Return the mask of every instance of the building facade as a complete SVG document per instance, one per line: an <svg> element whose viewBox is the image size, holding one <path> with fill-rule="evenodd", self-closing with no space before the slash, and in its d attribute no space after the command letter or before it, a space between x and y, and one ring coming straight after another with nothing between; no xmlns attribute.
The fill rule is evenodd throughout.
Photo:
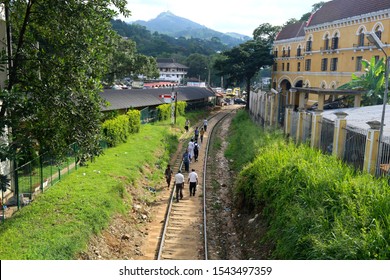
<svg viewBox="0 0 390 280"><path fill-rule="evenodd" d="M285 26L277 36L273 46L274 61L272 79L272 86L275 90L286 92L293 87L303 87L325 89L336 89L342 85L351 81L353 72L358 76L363 74L362 60L370 60L373 56L377 60L385 56L383 52L367 40L366 32L375 32L384 44L383 50L390 56L390 0L334 0L325 3L320 9L313 13L308 21ZM307 94L307 104L316 103L316 95Z"/></svg>
<svg viewBox="0 0 390 280"><path fill-rule="evenodd" d="M165 59L157 59L158 68L160 75L159 80L162 81L167 81L174 82L180 84L182 84L184 78L187 73L187 71L188 67L179 63L177 63L172 59L167 59L163 58Z"/></svg>

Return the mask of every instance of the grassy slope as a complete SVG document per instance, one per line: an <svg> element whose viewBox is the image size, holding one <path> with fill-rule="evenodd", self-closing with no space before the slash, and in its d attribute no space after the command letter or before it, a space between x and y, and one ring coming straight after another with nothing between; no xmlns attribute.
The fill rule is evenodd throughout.
<svg viewBox="0 0 390 280"><path fill-rule="evenodd" d="M390 190L386 178L378 180L367 174L359 174L334 157L328 156L303 145L298 146L286 142L280 133L263 131L251 123L244 111L234 122L232 128L234 132L230 138L230 146L227 155L234 160L236 170L243 168L238 177L236 189L237 200L243 207L262 212L269 224L267 240L275 244L273 257L277 259L390 259Z"/></svg>
<svg viewBox="0 0 390 280"><path fill-rule="evenodd" d="M131 197L125 188L135 188L137 179L144 175L142 170L147 166L153 170L158 169L148 179L151 186L161 179L169 155L169 151L177 142L177 138L170 135L168 125L144 125L139 134L132 135L126 143L105 151L105 155L98 158L87 166L79 169L71 174L35 200L32 204L21 209L15 216L0 227L0 259L73 259L76 254L85 248L90 236L99 232L108 225L110 218L116 213L124 213L131 205ZM184 119L179 121L184 123Z"/></svg>

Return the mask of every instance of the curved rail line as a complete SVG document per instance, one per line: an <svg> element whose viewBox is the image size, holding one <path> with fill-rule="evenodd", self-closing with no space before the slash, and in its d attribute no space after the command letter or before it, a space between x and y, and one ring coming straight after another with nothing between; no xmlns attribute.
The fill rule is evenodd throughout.
<svg viewBox="0 0 390 280"><path fill-rule="evenodd" d="M157 260L166 259L208 259L207 229L206 208L206 179L207 159L211 136L214 132L215 127L224 119L236 109L219 112L212 116L208 120L208 136L205 147L199 151L204 153L204 157L202 169L202 174L197 175L202 178L202 199L198 201L198 197L186 198L178 202L174 202L175 192L175 186L172 188L166 213L156 257ZM183 162L181 160L173 168L182 169ZM185 144L182 149L186 149ZM202 232L199 227L203 228Z"/></svg>

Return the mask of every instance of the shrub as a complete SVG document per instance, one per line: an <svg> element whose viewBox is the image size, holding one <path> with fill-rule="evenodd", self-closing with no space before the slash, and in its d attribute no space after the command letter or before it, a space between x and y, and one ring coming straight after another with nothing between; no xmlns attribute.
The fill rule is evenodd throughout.
<svg viewBox="0 0 390 280"><path fill-rule="evenodd" d="M132 133L138 133L140 129L141 123L141 114L139 110L132 109L134 110L129 110L126 115L128 116L129 122L129 132Z"/></svg>
<svg viewBox="0 0 390 280"><path fill-rule="evenodd" d="M103 123L102 128L104 138L107 142L110 147L115 146L126 141L129 134L129 116L125 115L120 115L114 119L108 120Z"/></svg>

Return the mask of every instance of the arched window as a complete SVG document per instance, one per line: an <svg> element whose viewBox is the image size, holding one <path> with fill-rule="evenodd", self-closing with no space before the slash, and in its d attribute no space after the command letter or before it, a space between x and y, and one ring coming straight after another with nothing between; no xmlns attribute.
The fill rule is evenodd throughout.
<svg viewBox="0 0 390 280"><path fill-rule="evenodd" d="M278 57L278 50L276 47L273 54L275 58Z"/></svg>
<svg viewBox="0 0 390 280"><path fill-rule="evenodd" d="M285 57L286 55L286 51L285 47L283 47L282 52L282 57Z"/></svg>
<svg viewBox="0 0 390 280"><path fill-rule="evenodd" d="M381 39L382 31L381 26L378 25L375 30L375 33L379 39Z"/></svg>
<svg viewBox="0 0 390 280"><path fill-rule="evenodd" d="M358 39L358 46L362 47L363 45L364 47L364 43L365 33L363 28L361 28L359 32Z"/></svg>
<svg viewBox="0 0 390 280"><path fill-rule="evenodd" d="M324 50L329 50L329 36L330 35L326 34L324 40Z"/></svg>
<svg viewBox="0 0 390 280"><path fill-rule="evenodd" d="M311 52L312 50L312 39L313 38L309 37L306 43L306 50L307 52Z"/></svg>
<svg viewBox="0 0 390 280"><path fill-rule="evenodd" d="M287 57L290 57L291 51L290 45L289 47L288 45L287 53Z"/></svg>
<svg viewBox="0 0 390 280"><path fill-rule="evenodd" d="M339 34L336 32L332 38L332 44L331 49L338 49L339 47Z"/></svg>
<svg viewBox="0 0 390 280"><path fill-rule="evenodd" d="M298 57L302 56L302 54L301 45L299 45L297 49L297 55Z"/></svg>

